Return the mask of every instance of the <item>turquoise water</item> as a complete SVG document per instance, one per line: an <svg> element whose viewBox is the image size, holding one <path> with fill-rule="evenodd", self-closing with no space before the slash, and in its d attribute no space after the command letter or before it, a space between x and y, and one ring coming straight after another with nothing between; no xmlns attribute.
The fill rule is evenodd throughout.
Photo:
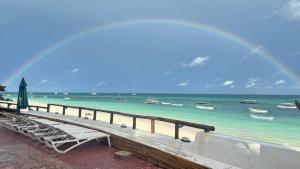
<svg viewBox="0 0 300 169"><path fill-rule="evenodd" d="M144 104L145 100L150 94L137 94L135 97L130 94L122 94L120 95L128 101L124 102L117 102L118 94L99 94L94 96L87 93L79 93L75 94L69 93L67 96L62 94L55 95L52 93L32 93L29 96L30 101L71 105L88 107L125 112L135 114L159 116L206 124L213 125L216 127L216 131L220 133L258 140L284 144L300 147L300 111L296 109L281 109L276 106L281 103L292 102L296 99L300 101L300 96L250 95L196 95L174 94L151 94L151 97L155 98L163 102L167 102L177 104L183 104L182 107L167 105L154 105ZM269 120L250 117L250 114L254 114L249 112L248 108L256 108L268 110L267 114L256 114L258 116L264 116L273 117L273 120ZM214 107L214 111L205 110L201 110L194 107L196 102L208 102ZM252 105L240 104L239 102L246 99L252 99L257 100L258 105ZM16 98L16 93L6 93L5 97ZM71 99L66 101L65 96Z"/></svg>

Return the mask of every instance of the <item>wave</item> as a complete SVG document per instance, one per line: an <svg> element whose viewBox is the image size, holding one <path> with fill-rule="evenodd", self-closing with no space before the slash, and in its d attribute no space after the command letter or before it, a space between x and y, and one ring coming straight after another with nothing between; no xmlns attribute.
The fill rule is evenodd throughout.
<svg viewBox="0 0 300 169"><path fill-rule="evenodd" d="M66 100L71 100L71 98L65 97L67 98L63 98Z"/></svg>
<svg viewBox="0 0 300 169"><path fill-rule="evenodd" d="M210 106L204 106L196 105L195 107L199 109L210 110L214 110L214 107Z"/></svg>
<svg viewBox="0 0 300 169"><path fill-rule="evenodd" d="M268 110L259 109L249 108L249 111L255 113L268 113Z"/></svg>
<svg viewBox="0 0 300 169"><path fill-rule="evenodd" d="M289 106L277 105L278 108L287 109L296 109L298 107L294 106Z"/></svg>
<svg viewBox="0 0 300 169"><path fill-rule="evenodd" d="M249 114L250 117L256 119L264 120L273 121L274 119L274 117L272 116L262 116L251 114Z"/></svg>

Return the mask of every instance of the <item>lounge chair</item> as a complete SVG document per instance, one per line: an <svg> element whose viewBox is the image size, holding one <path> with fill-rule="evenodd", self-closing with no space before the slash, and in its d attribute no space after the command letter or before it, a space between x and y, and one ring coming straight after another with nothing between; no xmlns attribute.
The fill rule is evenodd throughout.
<svg viewBox="0 0 300 169"><path fill-rule="evenodd" d="M73 134L67 135L63 135L51 138L47 137L45 139L47 146L52 147L56 152L61 153L65 153L81 145L90 141L95 140L102 138L107 138L108 144L110 148L111 146L110 139L110 135L103 133L95 131L93 132L83 133L85 132ZM61 145L66 145L66 143L74 143L64 148L59 148L63 146Z"/></svg>
<svg viewBox="0 0 300 169"><path fill-rule="evenodd" d="M110 139L110 135L108 134L89 129L72 125L67 124L65 125L58 125L54 127L62 132L62 134L58 135L44 137L42 138L47 146L54 149L56 152L61 153L65 153L71 150L76 147L93 140L97 140L103 138L107 138L108 144L110 146L111 146Z"/></svg>

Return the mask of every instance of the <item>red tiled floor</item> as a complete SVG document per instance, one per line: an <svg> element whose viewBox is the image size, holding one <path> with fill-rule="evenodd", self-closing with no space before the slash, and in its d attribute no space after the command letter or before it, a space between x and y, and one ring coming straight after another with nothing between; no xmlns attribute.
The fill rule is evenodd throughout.
<svg viewBox="0 0 300 169"><path fill-rule="evenodd" d="M125 160L120 160L113 158L114 152L119 151L115 148L109 148L105 143L99 143L95 141L86 144L76 148L69 152L65 154L59 154L49 149L45 146L40 143L20 134L15 133L4 128L0 126L0 168L7 169L66 169L70 168L81 169L154 169L159 168L152 164L144 161L135 157Z"/></svg>

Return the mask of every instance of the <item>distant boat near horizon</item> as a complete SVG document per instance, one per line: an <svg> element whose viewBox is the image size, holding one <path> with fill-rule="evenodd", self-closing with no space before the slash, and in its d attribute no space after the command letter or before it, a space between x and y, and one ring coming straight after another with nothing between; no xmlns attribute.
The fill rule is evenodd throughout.
<svg viewBox="0 0 300 169"><path fill-rule="evenodd" d="M277 105L278 108L285 109L296 109L298 107L294 106L289 106Z"/></svg>
<svg viewBox="0 0 300 169"><path fill-rule="evenodd" d="M257 104L257 101L255 100L243 100L239 102L242 104Z"/></svg>
<svg viewBox="0 0 300 169"><path fill-rule="evenodd" d="M253 108L249 108L249 111L253 113L268 113L268 110L258 109Z"/></svg>
<svg viewBox="0 0 300 169"><path fill-rule="evenodd" d="M92 92L91 95L97 95L97 93L96 92Z"/></svg>
<svg viewBox="0 0 300 169"><path fill-rule="evenodd" d="M181 104L176 104L174 103L170 105L173 105L171 106L183 107L185 105Z"/></svg>
<svg viewBox="0 0 300 169"><path fill-rule="evenodd" d="M62 94L67 95L68 95L68 92L65 92Z"/></svg>
<svg viewBox="0 0 300 169"><path fill-rule="evenodd" d="M211 104L210 106L209 103L199 102L200 103L196 103L195 107L199 109L206 110L214 110L214 108Z"/></svg>
<svg viewBox="0 0 300 169"><path fill-rule="evenodd" d="M293 103L279 103L281 104L277 105L278 108L285 109L296 109L297 108L295 104Z"/></svg>
<svg viewBox="0 0 300 169"><path fill-rule="evenodd" d="M162 103L158 100L154 98L152 98L149 96L144 103L147 104L160 104Z"/></svg>
<svg viewBox="0 0 300 169"><path fill-rule="evenodd" d="M121 97L120 93L119 95L115 100L118 102L123 102L127 101L125 98Z"/></svg>
<svg viewBox="0 0 300 169"><path fill-rule="evenodd" d="M58 92L54 92L54 95L58 95L59 93Z"/></svg>
<svg viewBox="0 0 300 169"><path fill-rule="evenodd" d="M274 119L274 117L272 116L265 116L253 114L249 114L250 117L254 119L262 120L273 121Z"/></svg>

